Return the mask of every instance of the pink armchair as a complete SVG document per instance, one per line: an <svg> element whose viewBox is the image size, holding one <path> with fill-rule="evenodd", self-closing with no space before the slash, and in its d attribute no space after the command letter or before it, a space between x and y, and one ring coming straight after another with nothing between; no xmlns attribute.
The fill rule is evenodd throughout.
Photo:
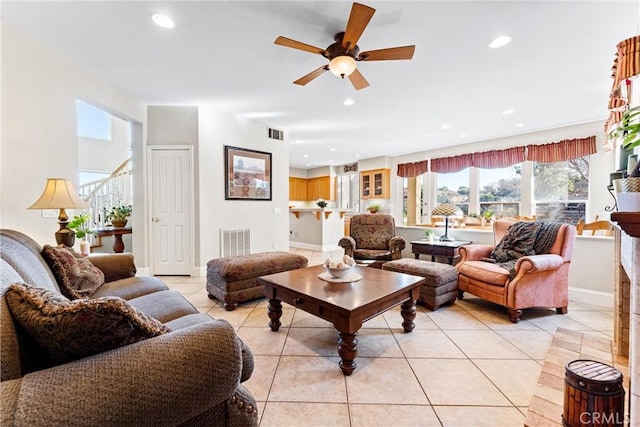
<svg viewBox="0 0 640 427"><path fill-rule="evenodd" d="M385 214L362 214L351 217L349 236L345 236L339 241L338 245L344 249L346 255L352 256L356 262L365 260L371 262L371 266L380 267L384 262L402 258L401 251L405 248L406 244L405 240L401 237L395 235L395 224L393 216Z"/></svg>
<svg viewBox="0 0 640 427"><path fill-rule="evenodd" d="M463 299L464 291L506 307L511 321L517 323L523 309L533 307L555 307L558 314L566 314L568 305L568 275L576 232L576 228L569 224L562 224L557 232L555 240L547 253L519 257L516 262L514 274L499 265L481 260L489 257L494 247L487 245L467 245L460 248L461 261L456 266L458 273L458 298ZM499 220L494 223L494 237L496 242L500 242L515 221L511 220Z"/></svg>

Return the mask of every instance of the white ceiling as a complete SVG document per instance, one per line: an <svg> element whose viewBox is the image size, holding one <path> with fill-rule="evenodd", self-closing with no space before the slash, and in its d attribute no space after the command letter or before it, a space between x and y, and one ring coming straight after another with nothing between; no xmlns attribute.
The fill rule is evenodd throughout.
<svg viewBox="0 0 640 427"><path fill-rule="evenodd" d="M322 56L275 45L274 40L280 35L323 48L332 43L334 34L344 30L352 3L344 1L255 1L160 2L154 1L52 2L2 1L2 21L50 46L148 105L209 105L234 115L255 119L286 132L291 167L309 168L386 155L394 156L606 118L611 69L617 42L637 34L639 19L638 1L495 1L363 1L377 10L358 44L362 51L412 44L417 45L413 61L360 62L357 66L372 86L356 92L350 82L326 73L304 87L291 82L326 63ZM163 12L174 18L177 26L171 30L159 28L149 20L152 12ZM505 34L512 36L512 43L501 49L487 48L492 38ZM347 108L341 102L350 97L356 104ZM506 109L516 110L512 115L501 114Z"/></svg>

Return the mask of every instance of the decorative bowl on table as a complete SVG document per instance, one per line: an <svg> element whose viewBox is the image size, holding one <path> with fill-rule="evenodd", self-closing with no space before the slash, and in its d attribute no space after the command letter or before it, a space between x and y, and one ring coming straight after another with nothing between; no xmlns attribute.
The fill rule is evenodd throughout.
<svg viewBox="0 0 640 427"><path fill-rule="evenodd" d="M342 278L348 275L351 271L353 267L354 266L350 266L346 265L342 267L326 267L327 272L334 278Z"/></svg>
<svg viewBox="0 0 640 427"><path fill-rule="evenodd" d="M341 261L335 262L329 259L325 260L324 266L331 277L336 278L342 278L348 275L355 264L354 260L350 256L344 255Z"/></svg>

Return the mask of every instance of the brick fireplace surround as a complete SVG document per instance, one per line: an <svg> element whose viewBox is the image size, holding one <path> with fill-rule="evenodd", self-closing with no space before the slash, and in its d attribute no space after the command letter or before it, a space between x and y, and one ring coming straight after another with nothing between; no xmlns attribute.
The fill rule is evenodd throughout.
<svg viewBox="0 0 640 427"><path fill-rule="evenodd" d="M632 212L619 212L611 214L611 221L618 224L615 237L615 257L614 324L613 350L617 356L628 358L630 390L628 414L630 426L640 425L640 213Z"/></svg>

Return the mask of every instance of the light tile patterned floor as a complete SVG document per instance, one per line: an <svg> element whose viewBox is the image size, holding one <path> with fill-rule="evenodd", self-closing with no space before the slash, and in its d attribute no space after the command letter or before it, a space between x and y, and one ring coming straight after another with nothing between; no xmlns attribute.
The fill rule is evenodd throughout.
<svg viewBox="0 0 640 427"><path fill-rule="evenodd" d="M350 377L344 377L338 367L337 333L329 323L284 304L281 329L273 333L267 325L266 298L242 304L235 311L227 312L218 301L207 298L204 278L162 277L171 288L181 292L201 311L230 322L252 350L255 358L255 373L245 384L259 403L260 426L477 426L522 426L557 326L589 335L611 339L613 326L613 310L574 302L570 303L568 315L559 315L552 309L526 309L519 324L509 322L505 309L467 294L464 300L432 312L419 305L415 331L409 334L403 333L399 309L392 310L366 322L359 334L358 367ZM291 251L309 257L310 265L322 263L328 256L339 257L342 252L322 253L291 248Z"/></svg>

